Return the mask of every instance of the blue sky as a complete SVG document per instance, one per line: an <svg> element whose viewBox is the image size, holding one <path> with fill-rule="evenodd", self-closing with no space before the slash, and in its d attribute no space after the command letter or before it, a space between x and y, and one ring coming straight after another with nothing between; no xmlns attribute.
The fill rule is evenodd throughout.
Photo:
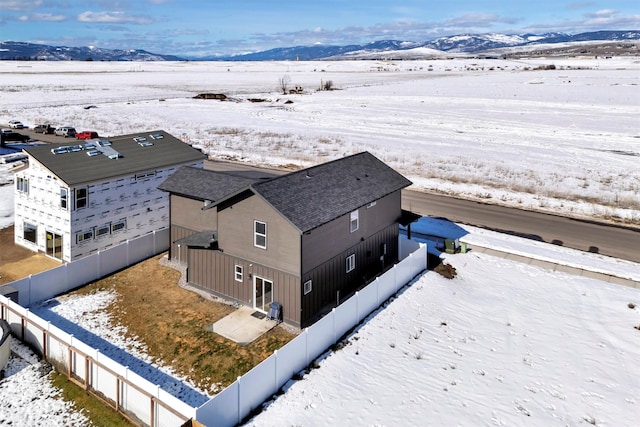
<svg viewBox="0 0 640 427"><path fill-rule="evenodd" d="M426 41L447 35L498 32L512 34L554 32L577 33L598 30L640 30L640 0L548 1L507 0L351 0L238 0L234 1L174 0L0 0L0 40L71 46L93 46L110 49L143 49L151 52L187 56L243 53L272 48L315 44L342 45L388 39L411 41Z"/></svg>

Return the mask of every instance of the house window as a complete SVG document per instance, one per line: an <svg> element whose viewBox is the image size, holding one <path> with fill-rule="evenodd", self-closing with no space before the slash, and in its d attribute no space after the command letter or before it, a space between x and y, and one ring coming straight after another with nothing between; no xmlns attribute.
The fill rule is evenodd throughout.
<svg viewBox="0 0 640 427"><path fill-rule="evenodd" d="M23 238L28 241L35 244L37 243L37 226L33 224L26 222L24 222L23 227Z"/></svg>
<svg viewBox="0 0 640 427"><path fill-rule="evenodd" d="M266 249L267 241L267 223L255 220L254 223L254 246L259 248Z"/></svg>
<svg viewBox="0 0 640 427"><path fill-rule="evenodd" d="M358 230L359 226L359 215L358 210L356 210L350 213L350 232L352 233Z"/></svg>
<svg viewBox="0 0 640 427"><path fill-rule="evenodd" d="M95 233L95 237L97 238L106 235L110 234L111 227L108 223L107 225L100 227L96 228Z"/></svg>
<svg viewBox="0 0 640 427"><path fill-rule="evenodd" d="M124 229L126 229L126 220L122 219L124 220L121 220L112 224L111 227L111 232L114 233Z"/></svg>
<svg viewBox="0 0 640 427"><path fill-rule="evenodd" d="M93 229L89 231L81 232L76 234L76 243L81 243L87 240L89 240L93 239Z"/></svg>
<svg viewBox="0 0 640 427"><path fill-rule="evenodd" d="M240 265L235 265L235 281L242 282L243 280L243 267Z"/></svg>
<svg viewBox="0 0 640 427"><path fill-rule="evenodd" d="M309 294L312 290L312 280L307 280L309 281L304 282L304 295L305 295Z"/></svg>
<svg viewBox="0 0 640 427"><path fill-rule="evenodd" d="M87 189L85 188L79 188L75 190L75 208L77 209L81 209L86 207L87 205Z"/></svg>
<svg viewBox="0 0 640 427"><path fill-rule="evenodd" d="M353 255L349 255L346 259L346 273L348 273L354 270L355 268L355 254L351 254Z"/></svg>
<svg viewBox="0 0 640 427"><path fill-rule="evenodd" d="M29 194L29 178L17 177L16 180L16 189L20 192Z"/></svg>
<svg viewBox="0 0 640 427"><path fill-rule="evenodd" d="M68 208L68 189L64 188L60 188L60 207L65 210L69 209Z"/></svg>

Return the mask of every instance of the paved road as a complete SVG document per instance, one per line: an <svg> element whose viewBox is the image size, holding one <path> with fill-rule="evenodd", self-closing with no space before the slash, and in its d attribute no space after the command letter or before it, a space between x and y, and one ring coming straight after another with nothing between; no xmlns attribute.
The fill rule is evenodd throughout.
<svg viewBox="0 0 640 427"><path fill-rule="evenodd" d="M571 219L564 217L486 204L432 194L413 191L403 191L402 202L403 208L425 216L445 218L455 222L481 227L581 250L597 253L640 263L640 229L615 226L601 223ZM265 174L282 174L288 171L260 168L241 164L215 161L205 164L206 169L233 171L241 170L254 176L261 176ZM17 131L45 141L66 144L78 143L75 138L64 138L59 136L35 134L30 130L23 129Z"/></svg>
<svg viewBox="0 0 640 427"><path fill-rule="evenodd" d="M439 195L412 191L402 191L402 207L424 216L445 218L455 222L481 227L572 248L601 254L636 262L640 262L640 229L615 226L596 222L571 219L564 217L486 204ZM215 170L251 170L278 174L287 172L223 162L207 162L205 168Z"/></svg>
<svg viewBox="0 0 640 427"><path fill-rule="evenodd" d="M412 191L404 191L402 199L403 208L426 216L441 217L460 223L481 227L572 248L601 254L636 262L640 262L640 229L610 225L591 221L584 221L553 215L463 200L440 195L429 194Z"/></svg>

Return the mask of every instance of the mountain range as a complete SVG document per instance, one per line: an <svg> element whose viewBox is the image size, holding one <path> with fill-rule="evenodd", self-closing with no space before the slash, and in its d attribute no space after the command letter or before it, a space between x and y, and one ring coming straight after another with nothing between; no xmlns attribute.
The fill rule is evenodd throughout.
<svg viewBox="0 0 640 427"><path fill-rule="evenodd" d="M611 45L614 52L621 53L619 43L640 41L640 31L598 31L575 34L555 33L515 35L495 34L464 34L439 38L431 41L419 42L391 40L376 41L364 44L343 45L319 45L278 48L243 54L222 56L188 57L151 53L143 50L112 50L93 47L77 47L53 46L12 41L0 42L0 60L36 60L129 61L178 61L183 60L238 61L352 59L380 59L384 58L405 59L429 58L456 55L475 55L484 53L490 55L512 55L515 51L509 49L518 48L520 52L539 51L547 51L566 48L569 44L582 46L579 51L581 54L589 53L588 45ZM634 43L626 47L625 52L638 53L638 46ZM607 49L601 52L609 54Z"/></svg>

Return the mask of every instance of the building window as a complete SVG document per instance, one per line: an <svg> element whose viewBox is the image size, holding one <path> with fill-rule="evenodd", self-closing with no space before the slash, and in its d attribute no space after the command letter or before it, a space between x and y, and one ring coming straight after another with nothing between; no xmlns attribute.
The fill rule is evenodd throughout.
<svg viewBox="0 0 640 427"><path fill-rule="evenodd" d="M81 209L86 207L87 205L87 189L85 188L79 188L75 190L75 205L76 209Z"/></svg>
<svg viewBox="0 0 640 427"><path fill-rule="evenodd" d="M65 210L69 209L68 208L68 189L64 188L60 188L60 207Z"/></svg>
<svg viewBox="0 0 640 427"><path fill-rule="evenodd" d="M17 177L16 180L16 187L17 191L24 193L29 193L29 179L27 178L21 177Z"/></svg>
<svg viewBox="0 0 640 427"><path fill-rule="evenodd" d="M254 246L259 248L266 249L267 245L267 224L263 222L255 220L254 223Z"/></svg>
<svg viewBox="0 0 640 427"><path fill-rule="evenodd" d="M307 280L309 281L304 282L304 295L305 295L309 294L312 290L312 280Z"/></svg>
<svg viewBox="0 0 640 427"><path fill-rule="evenodd" d="M24 221L23 226L23 238L28 241L32 243L37 244L37 226L33 224Z"/></svg>
<svg viewBox="0 0 640 427"><path fill-rule="evenodd" d="M76 234L76 243L81 243L87 240L89 240L93 239L93 229L89 231L81 232Z"/></svg>
<svg viewBox="0 0 640 427"><path fill-rule="evenodd" d="M243 267L240 265L235 265L235 281L242 282L243 280Z"/></svg>
<svg viewBox="0 0 640 427"><path fill-rule="evenodd" d="M349 255L346 259L346 273L348 273L354 270L355 268L355 254L351 254L353 255Z"/></svg>
<svg viewBox="0 0 640 427"><path fill-rule="evenodd" d="M110 234L111 228L111 227L108 223L107 225L100 227L96 228L95 233L95 237L97 238L106 235Z"/></svg>
<svg viewBox="0 0 640 427"><path fill-rule="evenodd" d="M126 219L125 221L124 219L117 222L114 222L111 226L111 232L114 233L124 229L126 229Z"/></svg>
<svg viewBox="0 0 640 427"><path fill-rule="evenodd" d="M356 210L350 213L350 232L352 233L358 230L359 226L359 215L358 210Z"/></svg>

